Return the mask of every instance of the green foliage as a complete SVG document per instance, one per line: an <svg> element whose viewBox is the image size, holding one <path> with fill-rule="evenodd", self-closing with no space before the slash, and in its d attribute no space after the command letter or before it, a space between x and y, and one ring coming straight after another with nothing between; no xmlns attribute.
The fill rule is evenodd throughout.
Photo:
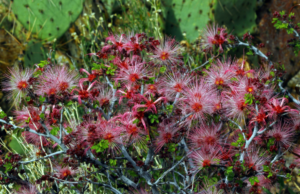
<svg viewBox="0 0 300 194"><path fill-rule="evenodd" d="M67 133L71 133L73 131L71 127L67 127L66 129Z"/></svg>
<svg viewBox="0 0 300 194"><path fill-rule="evenodd" d="M158 121L159 116L155 114L151 114L147 117L149 118L151 123L156 123L154 122L159 123L159 119Z"/></svg>
<svg viewBox="0 0 300 194"><path fill-rule="evenodd" d="M231 0L217 0L219 1L214 1L216 2L214 6L215 19L216 23L223 25L225 25L228 29L228 31L235 35L241 36L247 32L251 32L255 29L256 25L255 21L257 16L255 11L256 7L256 1L250 0L240 0L235 2Z"/></svg>
<svg viewBox="0 0 300 194"><path fill-rule="evenodd" d="M43 61L46 57L44 53L44 49L42 43L34 41L29 41L29 42L26 48L24 55L24 61L25 67L34 67L34 63L35 65L37 62L40 67L44 67L45 66L47 61Z"/></svg>
<svg viewBox="0 0 300 194"><path fill-rule="evenodd" d="M252 105L254 99L255 99L253 95L250 93L246 93L244 97L245 101L246 104L251 105Z"/></svg>
<svg viewBox="0 0 300 194"><path fill-rule="evenodd" d="M161 68L160 66L160 73L165 73L166 69L167 70L166 66L162 66Z"/></svg>
<svg viewBox="0 0 300 194"><path fill-rule="evenodd" d="M258 177L251 177L250 176L249 181L251 184L252 185L256 184L254 183L259 183Z"/></svg>
<svg viewBox="0 0 300 194"><path fill-rule="evenodd" d="M83 0L42 0L44 1L36 0L14 0L11 7L15 15L22 25L28 30L38 35L38 37L44 40L52 40L61 36L69 27L72 22L74 22L82 11L83 7Z"/></svg>
<svg viewBox="0 0 300 194"><path fill-rule="evenodd" d="M39 97L39 102L42 103L46 100L46 98L42 96Z"/></svg>
<svg viewBox="0 0 300 194"><path fill-rule="evenodd" d="M52 127L52 131L51 129L50 134L54 135L55 137L57 135L60 129L61 128L54 126L56 127Z"/></svg>
<svg viewBox="0 0 300 194"><path fill-rule="evenodd" d="M162 0L162 6L163 14L165 21L165 33L173 37L175 36L178 41L184 39L183 34L186 34L186 40L192 41L196 39L199 35L199 31L205 28L207 24L210 19L210 13L211 11L210 6L211 0L197 0L199 1L191 0L184 0L186 1L178 0Z"/></svg>
<svg viewBox="0 0 300 194"><path fill-rule="evenodd" d="M173 109L173 105L168 105L167 104L166 109L169 114L171 113Z"/></svg>
<svg viewBox="0 0 300 194"><path fill-rule="evenodd" d="M92 149L94 149L97 153L102 152L109 147L109 141L107 140L102 139L98 144L94 144L91 148Z"/></svg>
<svg viewBox="0 0 300 194"><path fill-rule="evenodd" d="M109 164L112 166L116 166L117 162L117 160L111 159L109 159Z"/></svg>
<svg viewBox="0 0 300 194"><path fill-rule="evenodd" d="M3 111L1 111L0 114L0 118L2 119L8 115Z"/></svg>
<svg viewBox="0 0 300 194"><path fill-rule="evenodd" d="M228 180L231 181L234 179L234 175L235 175L233 171L233 166L229 166L226 170L225 172L225 176L227 176Z"/></svg>
<svg viewBox="0 0 300 194"><path fill-rule="evenodd" d="M37 65L41 68L42 68L46 65L50 63L46 60L42 60L44 61L39 61L41 62Z"/></svg>
<svg viewBox="0 0 300 194"><path fill-rule="evenodd" d="M244 145L245 141L242 134L240 133L237 135L239 136L236 142L232 142L231 145L235 147L239 147L243 145Z"/></svg>
<svg viewBox="0 0 300 194"><path fill-rule="evenodd" d="M168 143L168 151L171 152L175 152L177 146L178 145L174 143L170 143L169 145Z"/></svg>
<svg viewBox="0 0 300 194"><path fill-rule="evenodd" d="M271 138L269 138L268 141L267 146L269 150L270 146L274 145L275 141L275 138L273 137Z"/></svg>

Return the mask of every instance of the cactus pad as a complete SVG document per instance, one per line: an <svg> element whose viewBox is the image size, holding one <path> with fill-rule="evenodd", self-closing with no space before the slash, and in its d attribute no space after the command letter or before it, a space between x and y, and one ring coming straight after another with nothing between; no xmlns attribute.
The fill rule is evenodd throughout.
<svg viewBox="0 0 300 194"><path fill-rule="evenodd" d="M256 1L252 0L216 0L214 6L214 17L216 22L220 25L225 25L232 34L240 36L246 33L247 32L252 32L256 26L255 20L256 18L256 14L255 10L256 6Z"/></svg>
<svg viewBox="0 0 300 194"><path fill-rule="evenodd" d="M163 16L165 20L165 33L170 36L175 36L178 41L184 39L184 33L187 40L192 41L196 39L200 35L200 31L205 28L207 24L210 19L211 7L213 7L213 0L162 0L161 4L163 12Z"/></svg>
<svg viewBox="0 0 300 194"><path fill-rule="evenodd" d="M44 40L52 40L59 37L69 28L70 24L75 21L81 12L83 8L83 0L14 0L12 5L12 9L16 17L22 24L25 28L31 32L36 33L38 37Z"/></svg>
<svg viewBox="0 0 300 194"><path fill-rule="evenodd" d="M42 61L46 59L46 57L43 51L43 47L41 43L40 42L30 41L27 46L24 55L24 65L27 69L29 67L31 68L35 66L33 65L41 62L39 61Z"/></svg>

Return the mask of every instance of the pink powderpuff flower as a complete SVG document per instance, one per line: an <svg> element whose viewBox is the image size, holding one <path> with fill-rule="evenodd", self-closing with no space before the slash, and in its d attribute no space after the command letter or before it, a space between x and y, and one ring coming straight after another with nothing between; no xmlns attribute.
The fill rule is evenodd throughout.
<svg viewBox="0 0 300 194"><path fill-rule="evenodd" d="M81 78L79 81L79 85L86 81L92 82L99 76L99 72L95 71L97 70L92 70L92 73L90 73L86 70L82 68L80 69L80 73L84 73L83 72L87 74L89 76L86 78Z"/></svg>
<svg viewBox="0 0 300 194"><path fill-rule="evenodd" d="M166 98L164 97L160 97L154 101L152 100L150 96L147 99L145 96L141 95L139 95L142 100L146 103L144 104L139 104L133 105L135 106L131 109L135 112L138 110L136 109L143 108L147 108L143 112L150 111L153 113L157 113L156 104L162 100L166 103Z"/></svg>
<svg viewBox="0 0 300 194"><path fill-rule="evenodd" d="M205 50L211 50L214 46L218 46L220 52L224 52L223 51L222 45L227 42L227 36L228 34L224 31L227 31L223 28L219 28L217 25L213 24L212 26L207 26L207 28L204 32L203 38L204 42L203 41L202 45Z"/></svg>
<svg viewBox="0 0 300 194"><path fill-rule="evenodd" d="M101 127L102 129L100 136L102 137L100 138L108 141L108 151L113 153L116 151L118 151L119 146L123 144L123 141L121 137L123 131L121 127L114 125L116 124L111 123L107 123Z"/></svg>
<svg viewBox="0 0 300 194"><path fill-rule="evenodd" d="M142 50L146 48L146 46L142 43L142 39L145 38L141 35L143 34L135 34L134 36L132 32L130 35L127 35L127 39L128 39L126 43L125 42L124 47L127 52L127 54L133 53L133 55L139 55Z"/></svg>
<svg viewBox="0 0 300 194"><path fill-rule="evenodd" d="M110 34L106 39L106 41L110 41L112 43L111 45L109 44L105 45L102 49L102 52L105 52L112 49L119 50L117 51L122 52L123 49L126 42L127 42L126 37L126 35L124 34L119 35L115 35L111 33Z"/></svg>
<svg viewBox="0 0 300 194"><path fill-rule="evenodd" d="M236 74L234 75L238 77L238 78L242 78L248 74L250 73L254 73L254 70L250 70L246 71L244 70L246 61L244 60L243 60L241 65L240 65L236 62L232 65L232 69L231 71Z"/></svg>
<svg viewBox="0 0 300 194"><path fill-rule="evenodd" d="M296 136L296 132L291 124L286 122L284 123L283 123L279 121L273 128L273 129L268 131L267 136L268 136L275 139L275 143L279 146L283 146L283 147L287 148L293 144L294 137Z"/></svg>
<svg viewBox="0 0 300 194"><path fill-rule="evenodd" d="M220 123L219 125L215 125L213 122L213 124L209 126L204 124L205 125L202 125L198 128L192 130L192 131L188 138L190 141L191 148L192 147L196 149L202 146L212 146L219 145L221 144L221 140L218 133L220 128Z"/></svg>
<svg viewBox="0 0 300 194"><path fill-rule="evenodd" d="M220 150L221 150L219 146L204 146L200 148L202 149L201 150L195 151L189 156L193 161L194 164L196 168L196 169L193 170L200 170L205 167L209 167L212 165L218 165L220 162L221 154Z"/></svg>
<svg viewBox="0 0 300 194"><path fill-rule="evenodd" d="M249 180L250 179L247 179L243 182L247 183L247 185L245 189L246 190L248 190L248 192L244 191L246 193L250 193L248 194L254 193L258 193L263 194L267 192L264 192L263 188L268 189L270 189L271 185L271 180L267 178L263 175L257 175L256 177L258 178L258 182L254 182L254 186L253 184L252 186Z"/></svg>
<svg viewBox="0 0 300 194"><path fill-rule="evenodd" d="M119 70L115 76L115 78L114 78L116 82L120 80L126 83L130 83L133 84L137 82L137 81L151 76L150 72L147 66L146 67L144 62L140 62L135 60L136 61L132 61L132 66L129 66L128 69Z"/></svg>
<svg viewBox="0 0 300 194"><path fill-rule="evenodd" d="M145 132L146 131L141 130L134 122L136 119L133 114L124 114L116 117L118 117L117 121L118 120L121 124L121 127L125 135L123 136L127 142L132 143L137 142L141 142L142 138L146 135Z"/></svg>
<svg viewBox="0 0 300 194"><path fill-rule="evenodd" d="M189 82L188 87L184 88L184 95L189 96L191 96L199 100L203 97L208 96L212 97L211 98L211 100L216 100L217 98L217 96L215 95L217 91L215 88L210 87L210 85L206 83L204 79L199 80L197 79L191 79L193 80L189 80Z"/></svg>
<svg viewBox="0 0 300 194"><path fill-rule="evenodd" d="M136 95L137 95L137 91L133 86L132 84L126 84L122 86L123 87L116 92L119 98L119 103L120 105L124 97L125 98L128 100L133 100ZM132 103L128 102L126 102L130 104ZM121 90L123 88L125 89Z"/></svg>
<svg viewBox="0 0 300 194"><path fill-rule="evenodd" d="M53 79L52 81L47 82L43 82L38 85L38 90L36 90L36 94L41 95L39 96L44 96L45 94L49 96L57 95L59 91L59 84L57 79Z"/></svg>
<svg viewBox="0 0 300 194"><path fill-rule="evenodd" d="M208 83L217 87L220 86L227 85L231 82L231 78L235 77L234 76L234 72L233 74L231 64L231 59L222 62L222 61L218 59L217 62L218 63L214 65L207 71L206 71L208 75L206 79Z"/></svg>
<svg viewBox="0 0 300 194"><path fill-rule="evenodd" d="M159 94L158 84L159 83L155 82L152 84L147 84L145 85L145 89L144 96L147 95L151 95L151 93L154 97L156 94Z"/></svg>
<svg viewBox="0 0 300 194"><path fill-rule="evenodd" d="M285 105L288 101L288 99L283 97L281 98L277 98L273 97L273 98L268 101L270 101L269 103L264 106L266 106L266 110L269 112L268 115L269 116L275 118L279 115L283 114L284 113L289 113L298 112L297 110L293 109L291 109L287 104L285 107Z"/></svg>
<svg viewBox="0 0 300 194"><path fill-rule="evenodd" d="M225 115L230 118L237 119L238 122L243 121L244 121L245 117L245 111L247 107L247 105L245 102L244 95L228 95L224 96L224 101L223 106Z"/></svg>
<svg viewBox="0 0 300 194"><path fill-rule="evenodd" d="M120 70L124 70L125 68L127 71L130 65L130 58L126 58L122 60L121 61L120 56L119 58L118 56L113 59L113 64L117 65Z"/></svg>
<svg viewBox="0 0 300 194"><path fill-rule="evenodd" d="M150 58L157 59L164 65L174 65L178 63L180 61L178 57L178 53L180 49L180 47L177 42L173 39L169 38L165 38L164 43L165 44L161 44L155 48L154 53L154 55Z"/></svg>
<svg viewBox="0 0 300 194"><path fill-rule="evenodd" d="M79 171L78 169L73 169L68 166L64 167L57 165L54 167L54 170L57 172L53 174L59 179L65 180L66 179L72 177L80 172Z"/></svg>
<svg viewBox="0 0 300 194"><path fill-rule="evenodd" d="M15 194L37 194L38 192L38 191L35 185L29 184L30 185L22 186L18 191L14 191Z"/></svg>
<svg viewBox="0 0 300 194"><path fill-rule="evenodd" d="M201 123L205 123L205 114L212 114L214 111L214 104L212 103L214 98L216 98L214 93L208 91L207 93L200 93L203 91L201 87L198 87L201 89L195 88L194 88L186 90L184 99L178 103L179 107L185 115L191 115L183 122L185 123L189 126L191 125L192 121L197 121Z"/></svg>
<svg viewBox="0 0 300 194"><path fill-rule="evenodd" d="M101 107L107 105L111 104L110 103L110 101L113 97L113 91L111 89L104 85L100 85L102 86L99 86L99 95L96 99L99 103L99 104Z"/></svg>
<svg viewBox="0 0 300 194"><path fill-rule="evenodd" d="M30 82L30 78L31 80L33 74L33 70L26 68L26 70L20 70L16 68L12 68L14 69L7 69L9 70L9 74L4 74L4 77L8 79L8 81L4 81L2 84L3 88L3 91L6 91L10 92L9 97L12 101L13 99L13 104L18 104L20 103L22 98L24 98L30 87L31 83Z"/></svg>
<svg viewBox="0 0 300 194"><path fill-rule="evenodd" d="M31 144L37 147L42 147L40 146L46 147L51 145L51 143L44 137L27 131L23 131L25 132L22 132L22 135L27 143Z"/></svg>
<svg viewBox="0 0 300 194"><path fill-rule="evenodd" d="M43 91L39 93L49 93L49 91L48 91L44 91L48 89L48 90L52 87L53 88L59 92L64 92L69 90L73 88L77 84L78 80L78 76L76 72L74 71L69 71L67 67L65 66L56 66L56 67L45 70L43 74L39 77L40 83L41 83L40 90L42 90ZM42 89L45 87L45 90ZM47 86L50 85L52 86Z"/></svg>
<svg viewBox="0 0 300 194"><path fill-rule="evenodd" d="M257 172L262 172L263 170L263 164L264 166L266 162L271 162L272 157L266 154L268 153L261 153L259 149L256 145L252 145L247 149L247 153L245 159L245 166L246 166L250 169L252 169Z"/></svg>
<svg viewBox="0 0 300 194"><path fill-rule="evenodd" d="M28 124L30 128L36 129L39 128L35 126L40 126L40 124L39 122L41 118L40 117L41 112L38 108L30 106L28 107L18 111L14 111L14 115L16 116L16 120L18 124L19 124L23 127Z"/></svg>
<svg viewBox="0 0 300 194"><path fill-rule="evenodd" d="M163 92L165 97L167 97L168 100L174 100L177 93L183 93L184 91L184 89L186 89L188 85L191 80L191 77L187 74L181 75L183 74L171 72L173 73L167 74L167 78L163 79L160 80L158 84L160 91Z"/></svg>
<svg viewBox="0 0 300 194"><path fill-rule="evenodd" d="M155 138L155 143L156 147L155 152L158 153L162 147L168 143L171 143L175 135L175 133L180 129L176 127L175 128L175 123L172 122L168 124L165 123L167 122L162 122L164 123L160 123L158 128L159 136Z"/></svg>
<svg viewBox="0 0 300 194"><path fill-rule="evenodd" d="M82 102L82 100L89 99L89 98L93 98L92 93L91 95L90 91L92 88L97 82L98 81L95 81L92 83L86 88L87 87L82 85L84 84L81 82L79 82L79 84L80 90L79 90L76 88L74 88L71 92L72 95L75 90L76 92L77 90L78 94L73 96L73 99L78 99L78 103L81 104Z"/></svg>
<svg viewBox="0 0 300 194"><path fill-rule="evenodd" d="M263 107L260 107L258 111L254 108L250 109L253 111L250 111L256 114L253 114L253 116L250 122L250 124L252 124L256 122L259 124L264 125L266 125L266 119L268 118L268 114L267 116L266 112Z"/></svg>
<svg viewBox="0 0 300 194"><path fill-rule="evenodd" d="M238 81L239 85L235 87L235 90L239 93L251 93L253 94L257 92L257 88L256 85L254 85L250 78L246 77L242 78L242 79Z"/></svg>

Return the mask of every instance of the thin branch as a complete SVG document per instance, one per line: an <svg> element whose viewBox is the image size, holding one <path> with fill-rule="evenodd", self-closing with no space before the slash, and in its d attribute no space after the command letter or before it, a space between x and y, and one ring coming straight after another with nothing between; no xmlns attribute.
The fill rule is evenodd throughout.
<svg viewBox="0 0 300 194"><path fill-rule="evenodd" d="M65 153L65 151L60 151L53 153L43 157L35 159L28 161L21 161L18 163L23 164L29 164L29 163L44 159L57 155Z"/></svg>

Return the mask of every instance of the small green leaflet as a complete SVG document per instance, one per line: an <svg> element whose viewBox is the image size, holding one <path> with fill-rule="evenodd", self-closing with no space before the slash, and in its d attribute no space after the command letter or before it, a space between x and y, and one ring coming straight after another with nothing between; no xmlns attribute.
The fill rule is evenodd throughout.
<svg viewBox="0 0 300 194"><path fill-rule="evenodd" d="M102 139L99 143L92 146L91 149L94 149L97 153L102 152L109 147L109 141L107 140Z"/></svg>
<svg viewBox="0 0 300 194"><path fill-rule="evenodd" d="M250 176L249 181L251 184L252 185L254 185L256 183L254 182L259 183L258 177L251 177Z"/></svg>
<svg viewBox="0 0 300 194"><path fill-rule="evenodd" d="M2 110L0 113L0 118L2 119L8 115L4 112Z"/></svg>
<svg viewBox="0 0 300 194"><path fill-rule="evenodd" d="M60 129L59 127L52 127L52 131L51 129L50 134L54 135L55 137L57 135Z"/></svg>

